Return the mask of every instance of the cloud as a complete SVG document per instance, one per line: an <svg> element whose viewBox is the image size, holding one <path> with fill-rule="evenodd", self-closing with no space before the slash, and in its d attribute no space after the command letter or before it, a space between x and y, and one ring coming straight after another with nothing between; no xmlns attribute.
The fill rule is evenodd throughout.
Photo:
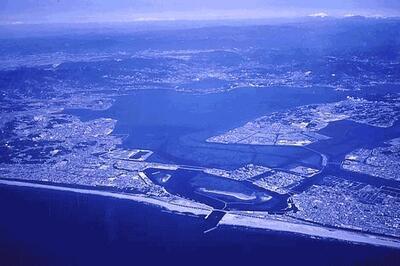
<svg viewBox="0 0 400 266"><path fill-rule="evenodd" d="M330 16L326 13L324 12L319 12L317 13L310 14L307 16L314 17L322 17L322 18Z"/></svg>
<svg viewBox="0 0 400 266"><path fill-rule="evenodd" d="M146 20L167 18L172 19L178 19L231 18L235 16L239 18L248 18L298 16L305 16L309 14L328 13L333 16L343 15L349 13L360 15L382 14L387 16L400 14L400 1L396 0L272 0L0 0L0 21L47 22L63 22L133 20Z"/></svg>

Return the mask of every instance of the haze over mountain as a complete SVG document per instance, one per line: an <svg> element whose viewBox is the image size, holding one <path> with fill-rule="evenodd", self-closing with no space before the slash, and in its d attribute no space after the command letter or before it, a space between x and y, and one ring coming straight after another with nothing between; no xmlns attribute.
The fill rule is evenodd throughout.
<svg viewBox="0 0 400 266"><path fill-rule="evenodd" d="M331 16L359 15L370 16L398 16L400 12L400 2L395 0L329 0L325 1L311 0L303 0L299 1L291 0L218 0L139 0L135 1L123 0L104 0L100 1L90 0L2 0L0 4L0 22L8 24L31 23L50 23L105 22L143 21L152 20L180 20L225 19L247 19L289 17L298 17L310 15Z"/></svg>

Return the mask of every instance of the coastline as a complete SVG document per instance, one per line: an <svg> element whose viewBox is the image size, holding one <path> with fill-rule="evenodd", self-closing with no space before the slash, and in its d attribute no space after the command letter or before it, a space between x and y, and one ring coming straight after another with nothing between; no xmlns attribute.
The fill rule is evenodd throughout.
<svg viewBox="0 0 400 266"><path fill-rule="evenodd" d="M219 224L222 225L235 226L283 232L292 233L316 237L324 239L331 239L360 244L365 244L400 249L400 239L396 239L388 237L378 236L365 233L358 233L342 229L335 229L319 226L308 224L295 223L273 219L252 217L238 214L227 213L222 219Z"/></svg>
<svg viewBox="0 0 400 266"><path fill-rule="evenodd" d="M144 195L136 194L127 194L97 190L96 189L74 188L61 186L32 183L28 181L15 181L0 179L0 185L15 186L42 189L77 193L90 195L94 195L134 201L164 208L169 211L173 212L188 213L199 216L203 215L205 216L212 212L212 208L203 207L195 206L186 206L181 204L165 201L148 196Z"/></svg>
<svg viewBox="0 0 400 266"><path fill-rule="evenodd" d="M372 234L354 232L343 229L335 229L303 223L296 223L274 219L252 217L238 213L231 213L227 212L222 218L218 225L233 226L273 231L290 233L325 239L331 239L360 244L365 244L391 248L400 249L400 239L396 239L388 237L372 235ZM207 216L214 210L210 207L199 205L195 206L189 206L177 203L170 202L144 195L136 194L127 194L82 188L74 188L62 186L32 183L24 180L19 181L0 179L0 185L26 187L31 188L52 190L100 196L126 200L130 200L155 206L160 207L172 212L186 213L198 216Z"/></svg>

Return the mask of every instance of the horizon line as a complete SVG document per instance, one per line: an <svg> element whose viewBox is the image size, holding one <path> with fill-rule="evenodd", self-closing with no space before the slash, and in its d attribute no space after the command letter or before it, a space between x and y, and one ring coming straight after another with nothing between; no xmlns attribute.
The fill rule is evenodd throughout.
<svg viewBox="0 0 400 266"><path fill-rule="evenodd" d="M91 20L83 21L85 20L62 21L22 21L18 20L12 21L4 20L6 21L0 21L0 26L13 26L46 25L68 25L101 24L118 24L141 23L164 22L207 22L230 21L266 21L289 20L312 19L344 19L353 18L378 19L395 19L400 18L400 15L391 15L385 16L377 14L378 15L362 15L356 14L334 15L330 15L324 12L319 12L314 14L295 16L281 16L267 17L269 16L261 17L241 17L237 18L233 17L207 17L191 18L159 17L140 17L132 19L120 20Z"/></svg>

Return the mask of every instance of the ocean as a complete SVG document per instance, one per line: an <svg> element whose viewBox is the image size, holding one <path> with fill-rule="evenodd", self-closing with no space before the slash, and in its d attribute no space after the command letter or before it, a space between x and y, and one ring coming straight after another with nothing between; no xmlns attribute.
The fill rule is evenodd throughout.
<svg viewBox="0 0 400 266"><path fill-rule="evenodd" d="M309 265L397 265L400 260L400 252L395 249L353 244L334 240L315 239L305 236L285 233L224 226L205 234L203 217L197 217L169 213L158 207L125 200L66 192L16 187L0 186L0 255L1 265L201 265L213 265L220 263L227 265L249 265L253 263L268 265L290 264Z"/></svg>

